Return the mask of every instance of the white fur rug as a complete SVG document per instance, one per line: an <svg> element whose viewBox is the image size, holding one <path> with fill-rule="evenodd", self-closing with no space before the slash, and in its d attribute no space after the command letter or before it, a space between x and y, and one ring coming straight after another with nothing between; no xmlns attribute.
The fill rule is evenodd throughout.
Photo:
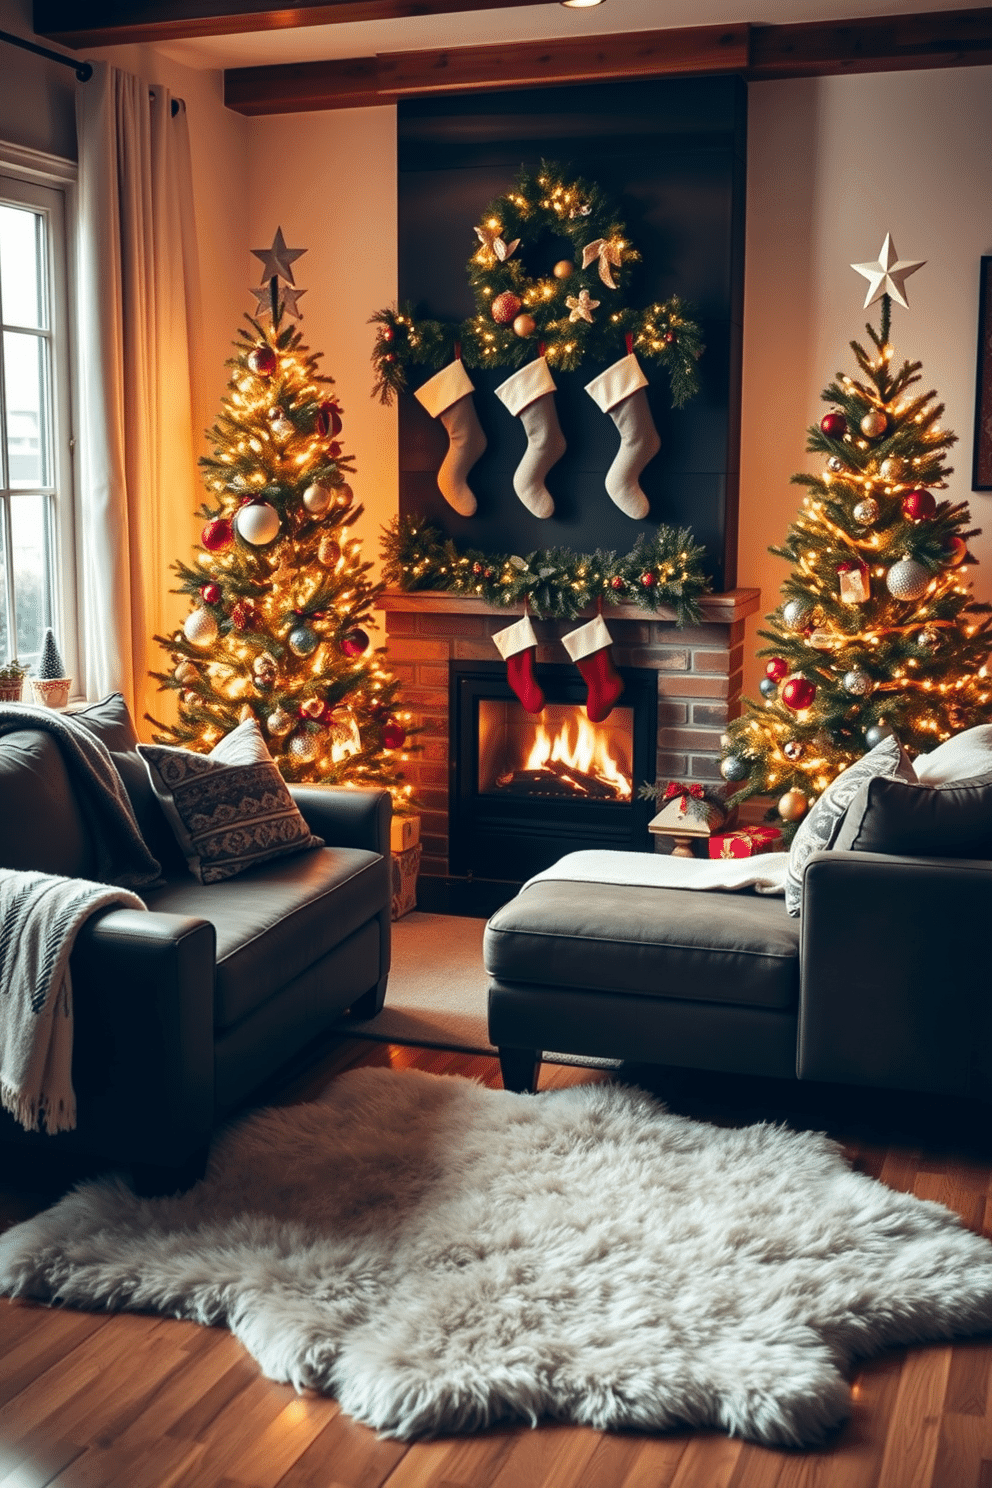
<svg viewBox="0 0 992 1488"><path fill-rule="evenodd" d="M848 1362L890 1344L942 1339L992 1327L992 1244L968 1232L949 1211L851 1172L827 1138L764 1125L731 1131L676 1117L638 1090L595 1084L532 1096L489 1090L461 1078L363 1069L338 1078L322 1102L255 1114L218 1140L207 1178L185 1196L141 1201L119 1180L90 1183L0 1239L0 1290L80 1307L151 1310L209 1323L226 1323L271 1378L332 1393L353 1416L396 1437L467 1431L500 1419L551 1417L598 1428L708 1426L769 1444L814 1445L848 1413Z"/></svg>

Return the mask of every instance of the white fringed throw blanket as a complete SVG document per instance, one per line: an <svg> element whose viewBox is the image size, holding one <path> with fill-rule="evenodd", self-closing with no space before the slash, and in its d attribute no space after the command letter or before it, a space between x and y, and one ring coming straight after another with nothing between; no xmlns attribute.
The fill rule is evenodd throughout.
<svg viewBox="0 0 992 1488"><path fill-rule="evenodd" d="M666 855L604 850L588 850L570 853L551 867L535 875L522 886L524 890L541 881L569 881L645 887L725 891L752 889L759 894L784 895L788 853L770 853L742 859L684 859Z"/></svg>
<svg viewBox="0 0 992 1488"><path fill-rule="evenodd" d="M76 1126L76 1107L71 1075L73 1020L69 958L79 929L92 914L113 904L145 910L142 900L129 890L89 881L31 872L0 870L0 1104L27 1130L45 1130L50 1135Z"/></svg>

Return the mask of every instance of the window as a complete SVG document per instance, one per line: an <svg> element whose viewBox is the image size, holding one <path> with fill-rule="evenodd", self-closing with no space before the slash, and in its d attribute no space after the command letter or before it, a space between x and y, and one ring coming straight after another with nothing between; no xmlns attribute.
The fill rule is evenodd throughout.
<svg viewBox="0 0 992 1488"><path fill-rule="evenodd" d="M53 627L70 673L76 663L72 533L73 529L65 191L6 169L0 147L0 498L0 663L15 656L22 665L33 666L38 660L46 626Z"/></svg>

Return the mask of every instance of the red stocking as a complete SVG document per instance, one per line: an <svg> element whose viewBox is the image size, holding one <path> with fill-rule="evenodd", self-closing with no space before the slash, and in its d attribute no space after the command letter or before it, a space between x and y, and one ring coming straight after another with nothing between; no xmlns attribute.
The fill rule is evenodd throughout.
<svg viewBox="0 0 992 1488"><path fill-rule="evenodd" d="M510 686L528 712L539 713L545 705L545 698L534 673L537 639L528 615L524 615L521 619L493 636L493 641L507 665L507 678Z"/></svg>
<svg viewBox="0 0 992 1488"><path fill-rule="evenodd" d="M597 615L594 619L562 638L562 643L571 658L576 664L588 688L586 709L589 720L597 724L607 718L623 693L624 685L613 664L610 649L612 638L602 617Z"/></svg>

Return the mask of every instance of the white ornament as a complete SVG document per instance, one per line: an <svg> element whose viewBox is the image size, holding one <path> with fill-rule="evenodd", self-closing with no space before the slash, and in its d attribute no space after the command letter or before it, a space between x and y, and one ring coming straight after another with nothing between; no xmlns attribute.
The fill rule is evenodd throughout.
<svg viewBox="0 0 992 1488"><path fill-rule="evenodd" d="M187 618L183 627L183 633L186 639L190 644L201 647L209 646L215 641L218 635L218 625L215 617L211 610L201 607L192 611Z"/></svg>
<svg viewBox="0 0 992 1488"><path fill-rule="evenodd" d="M240 508L235 517L235 526L240 537L253 546L263 546L272 541L280 531L280 520L277 510L267 502L258 502Z"/></svg>
<svg viewBox="0 0 992 1488"><path fill-rule="evenodd" d="M927 261L900 261L890 235L887 233L877 263L852 264L851 267L870 281L863 309L867 308L884 295L888 295L904 308L909 308L905 293L905 280Z"/></svg>
<svg viewBox="0 0 992 1488"><path fill-rule="evenodd" d="M303 493L302 501L307 511L315 516L323 515L331 505L334 494L333 488L315 480Z"/></svg>
<svg viewBox="0 0 992 1488"><path fill-rule="evenodd" d="M910 558L904 558L890 568L886 578L887 587L894 598L903 601L915 601L924 595L930 583L931 575L923 565Z"/></svg>

